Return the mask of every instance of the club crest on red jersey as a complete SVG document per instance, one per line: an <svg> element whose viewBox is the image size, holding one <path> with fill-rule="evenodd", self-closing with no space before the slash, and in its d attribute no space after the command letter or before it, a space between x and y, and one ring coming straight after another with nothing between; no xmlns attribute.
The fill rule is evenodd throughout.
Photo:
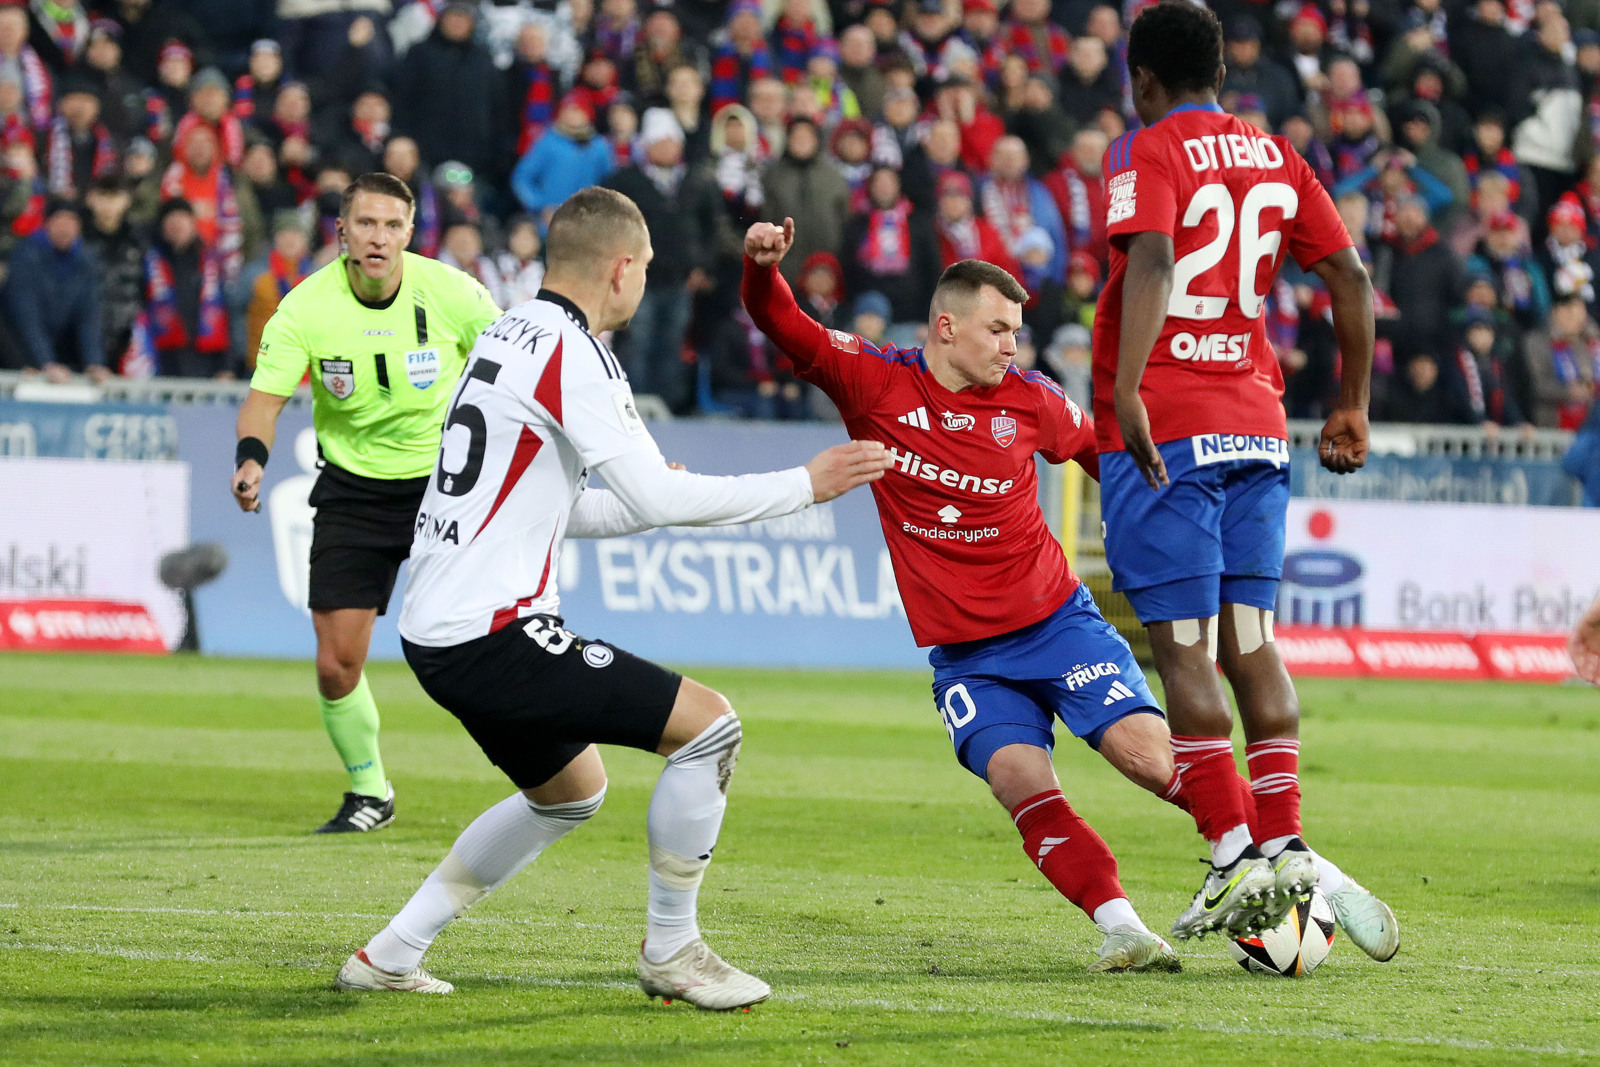
<svg viewBox="0 0 1600 1067"><path fill-rule="evenodd" d="M991 418L991 430L995 440L1003 447L1007 447L1015 440L1017 432L1017 424L1014 418L1007 416L996 416Z"/></svg>

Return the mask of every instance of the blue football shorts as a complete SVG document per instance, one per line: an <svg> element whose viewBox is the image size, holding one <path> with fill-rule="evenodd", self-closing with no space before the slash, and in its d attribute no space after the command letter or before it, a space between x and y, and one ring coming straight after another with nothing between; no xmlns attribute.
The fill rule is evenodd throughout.
<svg viewBox="0 0 1600 1067"><path fill-rule="evenodd" d="M1159 491L1151 489L1129 455L1121 450L1100 455L1101 505L1107 558L1115 590L1126 594L1143 623L1219 616L1222 602L1274 609L1283 564L1290 481L1287 441L1268 437L1211 433L1158 445L1171 483Z"/></svg>
<svg viewBox="0 0 1600 1067"><path fill-rule="evenodd" d="M1163 715L1126 641L1101 615L1086 587L1080 585L1071 597L1046 619L1012 632L983 640L935 646L930 653L935 703L962 766L983 779L990 759L1000 748L1019 743L1054 750L1054 720L1058 717L1071 733L1097 749L1106 729L1126 716L1141 713Z"/></svg>

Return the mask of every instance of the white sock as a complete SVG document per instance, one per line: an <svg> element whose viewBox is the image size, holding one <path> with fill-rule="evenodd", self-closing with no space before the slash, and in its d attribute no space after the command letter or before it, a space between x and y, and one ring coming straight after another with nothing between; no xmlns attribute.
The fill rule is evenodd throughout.
<svg viewBox="0 0 1600 1067"><path fill-rule="evenodd" d="M1094 922L1107 932L1119 926L1131 926L1141 932L1150 932L1126 898L1116 898L1106 902L1095 909L1092 917Z"/></svg>
<svg viewBox="0 0 1600 1067"><path fill-rule="evenodd" d="M605 788L587 800L554 805L535 805L519 791L482 813L458 838L450 852L385 929L375 936L364 949L371 965L393 974L405 974L418 965L427 948L448 923L533 861L546 848L596 813L604 800Z"/></svg>
<svg viewBox="0 0 1600 1067"><path fill-rule="evenodd" d="M1224 869L1234 863L1246 848L1251 846L1253 842L1247 825L1241 824L1228 831L1218 840L1210 843L1213 866L1220 870Z"/></svg>
<svg viewBox="0 0 1600 1067"><path fill-rule="evenodd" d="M1276 859L1284 850L1288 843L1298 835L1286 835L1270 839L1260 845L1260 849L1267 858Z"/></svg>
<svg viewBox="0 0 1600 1067"><path fill-rule="evenodd" d="M1339 868L1320 854L1312 851L1318 871L1318 886L1325 895L1330 895L1342 887L1348 879Z"/></svg>
<svg viewBox="0 0 1600 1067"><path fill-rule="evenodd" d="M643 949L647 960L658 963L667 960L700 936L697 920L697 892L714 849L726 806L726 791L743 735L738 716L731 711L716 720L694 740L670 756L652 795L648 815L650 862L647 935Z"/></svg>

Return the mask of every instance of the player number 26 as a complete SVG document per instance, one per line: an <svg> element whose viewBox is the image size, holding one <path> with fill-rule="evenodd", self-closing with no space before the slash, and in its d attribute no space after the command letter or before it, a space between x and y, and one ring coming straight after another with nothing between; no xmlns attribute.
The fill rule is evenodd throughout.
<svg viewBox="0 0 1600 1067"><path fill-rule="evenodd" d="M976 716L976 707L965 685L957 683L945 691L939 710L948 734L953 742L956 731L970 723Z"/></svg>
<svg viewBox="0 0 1600 1067"><path fill-rule="evenodd" d="M1204 246L1176 262L1168 316L1194 320L1211 320L1223 316L1230 297L1190 293L1190 287L1198 278L1221 262L1237 228L1239 274L1237 291L1240 310L1246 318L1255 319L1262 313L1265 296L1254 291L1259 261L1277 257L1283 234L1277 229L1261 232L1261 214L1268 209L1280 209L1285 220L1295 217L1298 209L1298 194L1291 185L1270 182L1252 186L1237 209L1226 185L1210 184L1200 187L1191 199L1182 221L1183 227L1197 227L1208 213L1216 213L1217 236Z"/></svg>

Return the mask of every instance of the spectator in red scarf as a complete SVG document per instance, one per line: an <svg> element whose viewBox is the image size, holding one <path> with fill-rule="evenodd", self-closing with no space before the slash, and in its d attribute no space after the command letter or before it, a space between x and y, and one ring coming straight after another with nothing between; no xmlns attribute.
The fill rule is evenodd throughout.
<svg viewBox="0 0 1600 1067"><path fill-rule="evenodd" d="M303 216L297 211L289 210L276 213L273 218L273 238L265 269L254 282L246 311L246 338L244 357L246 368L253 371L263 329L284 296L315 268L312 262L309 235Z"/></svg>
<svg viewBox="0 0 1600 1067"><path fill-rule="evenodd" d="M1023 270L1020 279L1028 289L1036 294L1049 285L1059 286L1064 280L1070 250L1062 220L1053 198L1042 182L1030 177L1028 151L1020 139L1007 136L997 143L991 157L990 178L982 185L980 199L983 213L996 228ZM1037 329L1042 336L1050 336L1054 329L1050 327Z"/></svg>
<svg viewBox="0 0 1600 1067"><path fill-rule="evenodd" d="M548 59L548 32L542 24L529 21L518 31L512 63L505 75L505 112L513 118L515 134L513 145L515 155L519 158L528 151L553 121L556 102L561 96L562 86L560 76Z"/></svg>
<svg viewBox="0 0 1600 1067"><path fill-rule="evenodd" d="M943 267L938 240L927 216L915 210L902 191L898 171L880 166L868 178L866 209L854 215L844 230L843 259L847 290L858 294L874 289L888 297L891 307L890 342L904 346L916 345L915 333L924 323L927 307Z"/></svg>
<svg viewBox="0 0 1600 1067"><path fill-rule="evenodd" d="M1016 277L1022 271L992 223L975 213L973 184L965 174L950 171L938 181L938 210L936 227L939 241L942 268L961 260L979 259L1001 267Z"/></svg>
<svg viewBox="0 0 1600 1067"><path fill-rule="evenodd" d="M248 183L241 183L236 174L220 157L216 133L207 125L195 125L176 147L176 157L161 180L162 200L182 199L190 206L195 226L206 249L217 253L229 283L237 278L244 261L252 257L260 241L262 227L258 207Z"/></svg>
<svg viewBox="0 0 1600 1067"><path fill-rule="evenodd" d="M164 202L157 217L155 242L146 256L146 314L150 339L159 375L201 378L233 378L228 359L229 331L224 289L223 266L218 254L206 248L200 237L194 211L185 200L175 199Z"/></svg>
<svg viewBox="0 0 1600 1067"><path fill-rule="evenodd" d="M284 67L281 47L275 39L266 38L253 42L249 54L247 71L235 80L233 112L239 120L248 122L256 116L270 114L278 91L283 81Z"/></svg>
<svg viewBox="0 0 1600 1067"><path fill-rule="evenodd" d="M1050 0L1012 0L1010 20L1006 32L1010 51L1026 59L1030 70L1044 70L1057 75L1069 62L1071 40L1063 28L1049 20L1051 7Z"/></svg>
<svg viewBox="0 0 1600 1067"><path fill-rule="evenodd" d="M1480 424L1487 438L1492 441L1498 437L1501 427L1517 427L1523 437L1531 437L1534 427L1524 411L1523 400L1519 395L1526 368L1511 338L1501 337L1491 313L1474 307L1466 313L1462 342L1456 353L1457 368L1463 381L1472 420Z"/></svg>
<svg viewBox="0 0 1600 1067"><path fill-rule="evenodd" d="M311 98L307 87L297 80L283 83L274 99L272 112L264 116L258 115L255 125L275 146L280 147L292 139L297 139L309 149L311 142Z"/></svg>
<svg viewBox="0 0 1600 1067"><path fill-rule="evenodd" d="M1529 333L1526 343L1526 353L1534 391L1534 422L1541 427L1575 430L1582 424L1594 400L1597 363L1600 359L1600 331L1589 317L1582 299L1573 295L1557 302L1552 309L1547 328Z"/></svg>
<svg viewBox="0 0 1600 1067"><path fill-rule="evenodd" d="M195 63L192 49L182 41L172 40L161 47L155 82L146 93L146 122L145 135L155 143L164 144L172 138L177 121L189 108L189 88L195 72Z"/></svg>
<svg viewBox="0 0 1600 1067"><path fill-rule="evenodd" d="M1532 217L1537 209L1535 184L1527 170L1517 159L1507 143L1506 119L1503 113L1491 110L1479 115L1473 125L1473 147L1463 155L1462 161L1468 175L1471 190L1476 193L1483 178L1492 173L1500 174L1510 183L1508 193L1509 205L1526 219Z"/></svg>
<svg viewBox="0 0 1600 1067"><path fill-rule="evenodd" d="M62 82L57 105L58 113L44 134L44 154L47 188L50 194L75 201L79 200L92 181L115 173L121 164L110 132L100 120L100 100L91 81L79 78Z"/></svg>
<svg viewBox="0 0 1600 1067"><path fill-rule="evenodd" d="M229 84L221 72L215 68L206 68L195 75L189 84L189 109L178 122L173 135L174 147L183 144L191 130L203 125L211 129L218 141L223 161L229 166L236 166L242 162L244 147L244 133L240 120L229 111L231 101Z"/></svg>
<svg viewBox="0 0 1600 1067"><path fill-rule="evenodd" d="M762 33L762 9L758 0L733 0L729 7L726 24L712 39L711 84L711 104L713 112L726 105L741 101L753 81L778 75L773 55Z"/></svg>
<svg viewBox="0 0 1600 1067"><path fill-rule="evenodd" d="M1061 154L1055 170L1045 175L1045 187L1053 198L1067 236L1067 243L1074 252L1086 251L1103 265L1109 253L1106 241L1106 179L1101 173L1101 163L1106 157L1107 135L1092 128L1078 131L1072 139L1072 147Z"/></svg>
<svg viewBox="0 0 1600 1067"><path fill-rule="evenodd" d="M329 129L319 140L335 155L341 158L354 174L380 170L384 149L392 131L391 121L392 111L389 98L381 86L371 85L359 92L345 114L347 118L342 128ZM340 112L330 107L329 117L337 117Z"/></svg>
<svg viewBox="0 0 1600 1067"><path fill-rule="evenodd" d="M803 80L808 62L822 40L813 12L812 0L782 0L779 17L773 26L768 40L777 77L789 84L796 84Z"/></svg>
<svg viewBox="0 0 1600 1067"><path fill-rule="evenodd" d="M20 70L27 118L32 128L41 131L50 123L53 112L53 91L51 75L35 50L28 44L29 20L27 8L20 3L12 2L0 7L0 65Z"/></svg>
<svg viewBox="0 0 1600 1067"><path fill-rule="evenodd" d="M1584 212L1576 196L1569 192L1553 206L1547 216L1547 236L1538 251L1538 260L1557 299L1576 294L1581 296L1592 316L1596 313L1600 286L1600 250L1592 249L1586 240Z"/></svg>

